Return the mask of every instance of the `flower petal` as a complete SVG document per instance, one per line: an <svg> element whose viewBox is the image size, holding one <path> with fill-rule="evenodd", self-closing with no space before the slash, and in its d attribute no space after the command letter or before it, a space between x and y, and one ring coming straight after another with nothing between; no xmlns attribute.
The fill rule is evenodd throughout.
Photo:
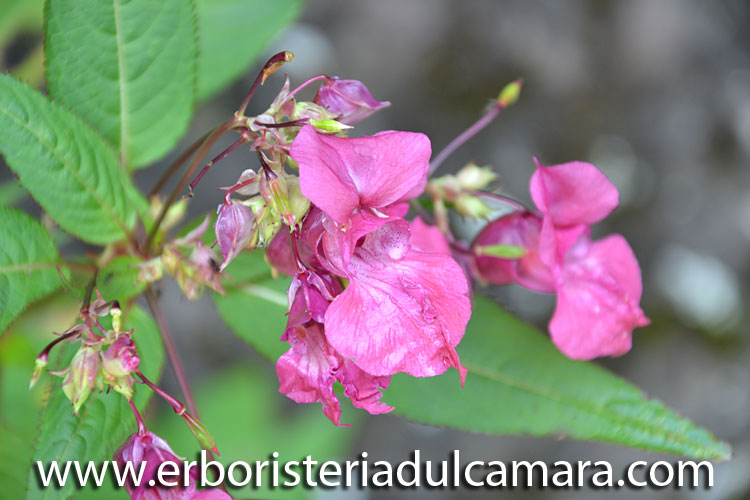
<svg viewBox="0 0 750 500"><path fill-rule="evenodd" d="M605 218L618 204L619 196L616 188L601 171L591 164L583 162L571 162L553 166L543 166L536 160L538 169L531 177L530 190L534 202L541 212L550 217L555 226L568 226L580 224L592 224Z"/></svg>
<svg viewBox="0 0 750 500"><path fill-rule="evenodd" d="M632 250L621 235L613 235L594 243L584 239L571 248L562 275L562 282L559 287L556 310L550 322L549 328L553 341L564 354L573 359L591 359L601 356L619 356L630 350L632 339L632 329L646 325L650 322L638 305L642 288L640 269Z"/></svg>
<svg viewBox="0 0 750 500"><path fill-rule="evenodd" d="M428 252L450 254L450 247L448 242L440 230L435 226L427 225L419 216L411 221L411 244L417 249L424 252Z"/></svg>
<svg viewBox="0 0 750 500"><path fill-rule="evenodd" d="M471 311L466 278L461 268L448 254L427 253L412 249L402 252L394 249L389 253L401 257L395 260L387 252L377 249L385 243L376 239L386 227L368 236L364 245L355 252L348 269L349 287L331 303L326 313L325 321L327 338L333 347L343 356L352 360L369 374L385 376L400 372L416 376L434 376L442 373L450 366L456 367L463 378L466 370L459 363L455 348L463 336Z"/></svg>
<svg viewBox="0 0 750 500"><path fill-rule="evenodd" d="M390 131L363 138L344 138L316 133L313 126L307 125L301 129L291 148L290 155L299 164L300 176L300 186L303 194L338 223L345 223L357 208L382 209L394 203L406 200L424 189L428 172L431 152L429 140L424 134Z"/></svg>

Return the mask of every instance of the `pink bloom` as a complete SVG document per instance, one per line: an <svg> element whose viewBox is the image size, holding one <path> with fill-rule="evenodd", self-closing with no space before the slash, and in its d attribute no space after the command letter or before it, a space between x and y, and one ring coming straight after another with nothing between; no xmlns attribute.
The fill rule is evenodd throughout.
<svg viewBox="0 0 750 500"><path fill-rule="evenodd" d="M338 115L337 120L344 124L351 125L365 119L383 107L387 107L391 103L377 101L371 94L364 84L356 80L344 80L334 77L325 81L316 94L314 102L324 107L333 114Z"/></svg>
<svg viewBox="0 0 750 500"><path fill-rule="evenodd" d="M130 337L123 335L116 339L112 345L102 354L102 365L104 370L110 374L117 377L126 376L135 372L139 368L140 359L137 353L134 341Z"/></svg>
<svg viewBox="0 0 750 500"><path fill-rule="evenodd" d="M323 323L325 314L329 304L341 291L341 284L329 274L319 274L312 271L307 271L296 274L288 290L289 304L288 319L288 327L301 325L310 321Z"/></svg>
<svg viewBox="0 0 750 500"><path fill-rule="evenodd" d="M634 254L622 235L613 235L599 241L591 241L589 225L606 217L618 204L618 191L603 174L590 163L574 162L550 167L539 165L531 180L531 195L543 215L522 211L504 216L489 224L476 238L472 248L497 244L519 245L527 252L517 260L483 256L476 257L476 268L481 278L496 284L516 283L542 293L557 293L557 306L549 325L551 337L560 350L570 358L579 359L622 355L630 349L632 329L650 323L638 305L642 290L640 270Z"/></svg>
<svg viewBox="0 0 750 500"><path fill-rule="evenodd" d="M431 226L425 223L420 217L416 217L411 223L411 242L413 247L418 250L425 252L429 252L450 254L450 245L441 231L435 226Z"/></svg>
<svg viewBox="0 0 750 500"><path fill-rule="evenodd" d="M380 401L382 394L379 389L388 387L389 377L379 377L370 375L361 370L355 363L340 356L329 344L320 324L312 322L304 326L295 326L288 329L285 335L290 344L290 349L277 360L276 370L280 383L280 392L299 403L321 402L326 416L336 425L341 425L340 420L341 413L339 401L333 390L333 384L337 379L345 388L344 394L349 397L354 405L375 414L391 411L391 407Z"/></svg>
<svg viewBox="0 0 750 500"><path fill-rule="evenodd" d="M196 491L197 471L193 468L190 472L190 483L186 488L181 485L173 487L160 486L157 482L155 486L148 486L149 480L157 481L157 473L159 466L164 462L171 462L177 464L177 469L181 470L183 463L175 454L164 440L149 431L142 434L135 433L116 452L114 457L121 469L125 467L126 463L131 462L134 470L139 470L141 463L146 462L140 484L136 487L131 478L124 485L126 490L131 496L131 500L232 500L229 495L217 489L212 489L201 491ZM182 483L184 475L180 473L180 483Z"/></svg>
<svg viewBox="0 0 750 500"><path fill-rule="evenodd" d="M299 164L301 190L306 197L346 231L353 226L367 225L367 231L375 230L392 217L387 212L395 205L419 195L424 189L428 173L431 150L429 140L424 134L390 131L363 138L343 138L317 133L312 126L307 125L301 129L290 150L291 157Z"/></svg>
<svg viewBox="0 0 750 500"><path fill-rule="evenodd" d="M252 235L254 215L251 209L240 203L233 201L229 204L223 204L219 206L217 219L215 223L215 231L216 239L222 252L223 260L220 268L221 272L248 244Z"/></svg>
<svg viewBox="0 0 750 500"><path fill-rule="evenodd" d="M408 225L405 221L393 221L367 236L361 246L357 248L347 266L335 272L350 280L349 286L332 302L326 313L325 330L329 343L345 358L352 359L362 370L374 375L385 376L400 372L419 377L433 376L443 373L451 365L458 370L463 381L466 371L460 363L455 349L462 337L471 312L467 281L461 268L448 254L423 252L410 247ZM334 247L327 246L324 239L324 247L331 264L341 264Z"/></svg>

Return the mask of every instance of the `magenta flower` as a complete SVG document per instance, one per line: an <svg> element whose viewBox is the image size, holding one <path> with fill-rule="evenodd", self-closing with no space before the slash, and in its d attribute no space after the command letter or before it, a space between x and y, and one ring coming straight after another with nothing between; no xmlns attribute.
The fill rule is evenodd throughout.
<svg viewBox="0 0 750 500"><path fill-rule="evenodd" d="M450 245L441 231L435 226L431 226L425 223L420 217L416 217L411 223L410 229L411 231L411 243L415 249L425 252L430 252L450 254Z"/></svg>
<svg viewBox="0 0 750 500"><path fill-rule="evenodd" d="M344 394L351 399L353 405L374 414L390 412L393 408L380 401L382 394L379 389L388 387L389 377L372 376L359 368L356 363L339 355L328 343L321 324L310 321L307 325L290 327L285 333L284 339L289 341L290 349L277 360L276 370L280 383L279 391L298 403L322 402L324 414L336 425L341 425L340 420L341 413L339 401L333 389L333 383L338 380L345 388Z"/></svg>
<svg viewBox="0 0 750 500"><path fill-rule="evenodd" d="M133 373L138 369L140 361L134 342L129 336L123 335L116 339L112 345L102 354L102 366L105 372L115 377L121 377L129 375Z"/></svg>
<svg viewBox="0 0 750 500"><path fill-rule="evenodd" d="M133 465L135 471L139 470L141 463L145 462L144 472L140 483L137 487L129 476L124 486L132 500L232 500L229 495L218 489L210 489L196 492L195 486L197 481L197 470L194 468L190 470L190 483L186 488L181 485L172 487L161 486L157 483L153 486L148 485L150 479L156 481L156 476L159 466L164 462L170 462L175 463L179 471L183 463L164 440L149 431L132 435L116 452L114 457L121 469L130 461ZM181 472L179 481L183 482L183 476Z"/></svg>
<svg viewBox="0 0 750 500"><path fill-rule="evenodd" d="M650 323L639 307L642 289L640 270L634 254L622 235L613 235L598 241L591 241L589 225L606 217L618 204L618 191L603 174L590 163L576 162L547 167L538 164L538 169L532 177L530 185L532 196L542 215L524 211L507 215L489 224L477 237L472 246L476 254L481 246L502 244L522 246L526 254L515 260L480 255L476 259L476 269L481 278L495 284L516 283L541 293L557 293L557 305L549 326L552 340L564 354L573 359L591 359L601 356L619 356L631 349L632 329Z"/></svg>
<svg viewBox="0 0 750 500"><path fill-rule="evenodd" d="M402 203L420 194L424 189L428 173L431 150L429 140L424 134L390 131L363 138L343 138L320 134L311 126L305 126L300 131L291 147L290 154L299 165L301 190L304 195L338 225L346 240L345 254L350 253L358 239L393 219L403 217L407 207Z"/></svg>
<svg viewBox="0 0 750 500"><path fill-rule="evenodd" d="M228 204L219 205L217 219L215 223L215 235L223 256L223 261L220 267L222 271L237 255L241 251L247 246L252 236L253 224L255 218L251 209L240 203L233 201Z"/></svg>
<svg viewBox="0 0 750 500"><path fill-rule="evenodd" d="M356 80L344 80L334 77L325 81L318 91L314 99L315 103L324 107L330 112L337 116L338 121L347 125L352 125L365 119L383 107L390 106L390 102L377 101L371 94L364 84Z"/></svg>
<svg viewBox="0 0 750 500"><path fill-rule="evenodd" d="M354 360L359 367L372 375L385 376L400 372L419 377L433 376L443 373L451 366L457 369L463 382L466 371L460 363L455 348L463 336L471 311L466 278L460 266L446 253L423 252L412 247L407 222L393 221L367 236L361 246L356 249L348 265L334 271L350 280L349 285L331 304L326 313L325 330L329 342L342 356ZM336 257L337 249L326 245L330 241L324 240L324 247L330 265L340 265L341 260Z"/></svg>

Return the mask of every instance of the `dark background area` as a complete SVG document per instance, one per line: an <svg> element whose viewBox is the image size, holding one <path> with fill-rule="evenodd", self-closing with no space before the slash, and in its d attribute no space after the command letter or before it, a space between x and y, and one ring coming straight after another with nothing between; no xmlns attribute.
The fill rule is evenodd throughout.
<svg viewBox="0 0 750 500"><path fill-rule="evenodd" d="M599 362L734 446L734 460L717 465L713 490L514 490L501 493L508 498L674 498L741 499L750 495L750 332L747 324L750 293L750 3L741 1L709 2L669 0L598 1L388 0L352 2L309 0L301 19L266 51L291 50L297 57L286 68L294 84L321 72L364 81L377 99L391 101L393 105L355 128L357 135L388 129L422 131L430 137L435 152L477 119L485 105L506 83L521 75L526 80L521 100L452 157L442 168L450 172L471 161L496 167L502 191L529 204L528 184L535 155L546 165L575 160L591 161L607 174L620 191L621 206L595 229L595 236L618 232L629 240L642 266L644 286L643 308L653 325L635 331L632 352L621 358ZM418 448L425 459L445 460L455 448L468 460L610 460L618 473L632 460L676 459L606 444L517 437L492 437L426 427L387 414L361 421L351 455L367 450L372 458L401 461ZM194 380L228 363L251 361L271 373L274 368L228 332L207 297L189 305L171 282L161 291L164 307ZM254 156L245 150L222 162L203 182L189 209L195 215L215 208L221 197L213 188L233 183L244 168L257 166ZM185 145L228 116L241 101L258 68L198 111ZM544 329L555 301L514 286L488 291L511 310ZM403 496L461 498L468 492L445 490L350 492L321 492L320 497L394 498ZM281 77L274 75L254 99L249 112L261 113L281 86ZM147 189L167 162L137 174L137 183ZM494 497L498 492L478 490L471 496ZM477 229L463 224L466 235ZM167 369L164 382L174 383Z"/></svg>

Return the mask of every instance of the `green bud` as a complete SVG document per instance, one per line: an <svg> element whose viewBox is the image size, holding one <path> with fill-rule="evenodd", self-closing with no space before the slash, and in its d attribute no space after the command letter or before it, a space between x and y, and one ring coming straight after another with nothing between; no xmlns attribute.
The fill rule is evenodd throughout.
<svg viewBox="0 0 750 500"><path fill-rule="evenodd" d="M466 194L461 194L456 199L454 203L454 207L457 212L462 215L475 218L488 218L492 213L492 209L482 200L474 195Z"/></svg>
<svg viewBox="0 0 750 500"><path fill-rule="evenodd" d="M483 189L489 184L497 179L497 174L488 166L482 167L470 162L456 173L456 179L461 188L468 190L479 190Z"/></svg>
<svg viewBox="0 0 750 500"><path fill-rule="evenodd" d="M523 86L523 80L520 78L508 84L503 88L499 94L497 99L498 105L502 107L506 107L511 105L515 103L519 99L522 86Z"/></svg>
<svg viewBox="0 0 750 500"><path fill-rule="evenodd" d="M36 357L35 363L35 367L32 373L31 380L30 379L29 389L32 389L39 379L43 371L48 363L46 355Z"/></svg>
<svg viewBox="0 0 750 500"><path fill-rule="evenodd" d="M63 391L71 402L74 409L74 414L78 414L80 408L100 381L98 381L101 361L98 347L82 345L71 361L62 384Z"/></svg>
<svg viewBox="0 0 750 500"><path fill-rule="evenodd" d="M219 453L214 439L202 423L188 412L184 410L182 416L189 428L196 438L203 449L211 450L218 455Z"/></svg>
<svg viewBox="0 0 750 500"><path fill-rule="evenodd" d="M527 250L522 246L506 244L497 244L495 245L477 246L474 251L477 256L486 256L510 259L518 259L523 257Z"/></svg>
<svg viewBox="0 0 750 500"><path fill-rule="evenodd" d="M344 124L336 120L332 119L325 119L323 120L311 121L310 124L314 126L316 130L320 132L327 133L336 133L340 132L344 130L353 128L352 126Z"/></svg>

